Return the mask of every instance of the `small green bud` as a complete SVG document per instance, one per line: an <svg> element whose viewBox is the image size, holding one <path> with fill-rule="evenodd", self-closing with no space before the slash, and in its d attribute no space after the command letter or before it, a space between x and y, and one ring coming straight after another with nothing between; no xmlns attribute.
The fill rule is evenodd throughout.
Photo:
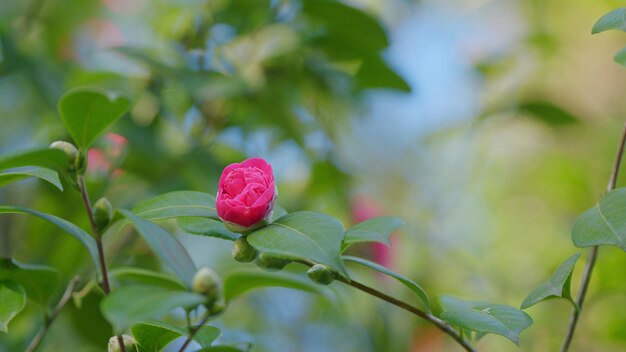
<svg viewBox="0 0 626 352"><path fill-rule="evenodd" d="M335 278L335 275L332 269L327 266L320 264L314 264L307 272L307 274L310 279L315 282L323 285L327 285L333 282Z"/></svg>
<svg viewBox="0 0 626 352"><path fill-rule="evenodd" d="M232 253L233 258L237 261L242 263L246 263L251 262L257 257L258 251L253 247L249 244L245 236L241 236L233 242Z"/></svg>
<svg viewBox="0 0 626 352"><path fill-rule="evenodd" d="M203 267L197 271L197 272L194 276L192 283L192 288L194 292L202 294L207 296L207 301L211 305L218 300L223 297L222 281L218 274L211 269L207 267Z"/></svg>
<svg viewBox="0 0 626 352"><path fill-rule="evenodd" d="M95 223L99 230L102 230L109 224L113 217L113 209L111 204L107 199L103 197L96 201L93 208L93 215Z"/></svg>
<svg viewBox="0 0 626 352"><path fill-rule="evenodd" d="M136 347L137 342L132 336L128 335L122 335L123 342L125 347L126 352L136 351L135 345ZM117 336L114 336L109 339L108 348L108 352L120 352L121 350Z"/></svg>
<svg viewBox="0 0 626 352"><path fill-rule="evenodd" d="M76 169L76 164L79 154L79 152L76 147L72 144L68 142L64 141L54 141L50 146L50 148L59 149L66 153L68 157L70 167L71 171Z"/></svg>
<svg viewBox="0 0 626 352"><path fill-rule="evenodd" d="M267 253L262 253L257 256L256 263L260 268L270 271L278 271L282 269L291 262L289 259L281 258L266 254Z"/></svg>

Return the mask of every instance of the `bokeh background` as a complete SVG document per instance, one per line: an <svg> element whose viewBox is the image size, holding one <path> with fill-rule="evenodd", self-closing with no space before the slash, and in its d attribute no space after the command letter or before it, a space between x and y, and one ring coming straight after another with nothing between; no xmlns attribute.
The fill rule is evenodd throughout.
<svg viewBox="0 0 626 352"><path fill-rule="evenodd" d="M188 189L214 193L221 168L250 156L261 156L272 162L278 182L279 203L288 210L310 209L335 215L347 226L372 216L388 214L403 217L408 225L393 236L393 246L360 246L356 251L416 280L433 296L444 294L516 306L570 254L587 251L572 247L569 232L577 216L603 194L626 113L626 69L611 61L613 54L624 46L626 35L614 31L592 37L589 30L601 15L623 4L618 1L495 0L155 0L1 0L0 5L0 152L5 153L69 138L56 111L56 101L67 89L88 84L121 91L132 97L133 108L89 154L91 198L105 195L118 207L131 207L135 202L166 191ZM334 284L337 302L286 289L269 289L248 295L215 322L226 330L223 340L253 341L255 351L455 351L459 348L431 326L386 303ZM572 351L626 351L626 254L615 248L602 248ZM61 268L65 279L86 270L88 259L78 243L47 223L20 217L0 217L0 255ZM101 351L111 332L97 310L99 295L88 294L80 309L72 306L59 318L46 338L42 351ZM502 337L489 334L477 344L480 351L556 351L564 333L571 306L555 299L528 309L536 324L522 334L520 349ZM46 184L33 180L0 189L0 203L30 206L87 225L76 191L61 192ZM130 265L155 268L159 265L144 244L127 229L108 233L105 239L112 266ZM244 266L231 260L229 242L178 233L198 265L209 265L222 274ZM41 308L33 304L12 323L12 334L0 334L0 351L20 351L41 324ZM395 296L412 300L410 290L352 267L355 275ZM584 254L574 273L573 287L579 282Z"/></svg>

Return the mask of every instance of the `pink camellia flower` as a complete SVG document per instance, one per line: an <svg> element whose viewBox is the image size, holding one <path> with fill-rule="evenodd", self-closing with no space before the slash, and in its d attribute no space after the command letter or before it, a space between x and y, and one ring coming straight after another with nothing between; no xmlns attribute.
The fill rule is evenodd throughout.
<svg viewBox="0 0 626 352"><path fill-rule="evenodd" d="M244 232L254 227L270 217L273 210L277 193L271 165L261 158L252 158L239 163L230 164L223 171L219 181L216 205L218 215L230 228L239 232Z"/></svg>

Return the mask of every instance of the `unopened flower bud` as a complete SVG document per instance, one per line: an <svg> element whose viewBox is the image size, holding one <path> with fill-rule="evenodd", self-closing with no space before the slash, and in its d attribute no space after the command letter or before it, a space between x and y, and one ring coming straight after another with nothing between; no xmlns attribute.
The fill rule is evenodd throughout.
<svg viewBox="0 0 626 352"><path fill-rule="evenodd" d="M192 287L193 291L207 296L209 302L212 304L217 301L222 297L222 283L221 279L217 273L216 273L208 267L204 267L198 270L193 279L192 283Z"/></svg>
<svg viewBox="0 0 626 352"><path fill-rule="evenodd" d="M98 229L102 230L109 224L113 217L113 209L111 204L107 199L103 197L96 201L93 208L93 214L94 220Z"/></svg>
<svg viewBox="0 0 626 352"><path fill-rule="evenodd" d="M245 236L241 236L233 242L232 253L233 258L237 261L243 263L247 263L252 261L258 256L258 251L253 247L249 244Z"/></svg>
<svg viewBox="0 0 626 352"><path fill-rule="evenodd" d="M291 262L289 259L282 258L269 255L265 253L262 253L257 256L256 263L260 268L270 271L278 271L282 269Z"/></svg>
<svg viewBox="0 0 626 352"><path fill-rule="evenodd" d="M327 266L320 264L314 264L307 272L308 277L313 281L320 284L325 285L332 283L335 278L335 275L332 269Z"/></svg>
<svg viewBox="0 0 626 352"><path fill-rule="evenodd" d="M137 343L137 342L132 336L128 335L122 335L123 342L125 347L126 352L136 351L135 347ZM108 348L108 352L120 352L121 350L117 336L114 336L109 339Z"/></svg>
<svg viewBox="0 0 626 352"><path fill-rule="evenodd" d="M69 162L70 168L70 169L74 169L76 164L76 161L78 157L79 153L76 147L72 144L68 142L64 141L54 141L50 146L50 148L58 149L61 150L67 154Z"/></svg>

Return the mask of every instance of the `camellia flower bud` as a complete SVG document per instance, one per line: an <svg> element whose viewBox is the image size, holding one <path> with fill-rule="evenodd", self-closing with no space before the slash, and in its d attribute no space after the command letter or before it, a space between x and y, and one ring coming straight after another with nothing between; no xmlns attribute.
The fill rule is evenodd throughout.
<svg viewBox="0 0 626 352"><path fill-rule="evenodd" d="M258 256L258 251L248 243L246 236L242 236L233 242L232 253L233 258L237 261L243 263L247 263L252 261Z"/></svg>
<svg viewBox="0 0 626 352"><path fill-rule="evenodd" d="M136 351L135 347L137 343L137 342L132 336L128 335L122 335L123 342L125 347L125 350L128 352L132 351ZM120 352L121 350L117 336L114 336L109 339L108 348L108 352Z"/></svg>
<svg viewBox="0 0 626 352"><path fill-rule="evenodd" d="M307 272L307 274L311 280L318 283L323 285L327 285L333 282L335 278L335 275L332 269L327 266L320 264L314 264Z"/></svg>
<svg viewBox="0 0 626 352"><path fill-rule="evenodd" d="M283 258L273 256L265 253L262 253L257 256L256 263L260 268L270 271L278 271L282 269L291 262L291 260Z"/></svg>
<svg viewBox="0 0 626 352"><path fill-rule="evenodd" d="M109 224L113 217L113 209L111 204L107 199L103 197L96 201L93 208L93 214L94 220L98 229L101 230L105 228Z"/></svg>
<svg viewBox="0 0 626 352"><path fill-rule="evenodd" d="M218 301L222 296L222 283L221 279L218 274L208 267L204 267L199 269L195 275L192 282L192 287L193 291L204 295L208 297L208 302L212 303Z"/></svg>
<svg viewBox="0 0 626 352"><path fill-rule="evenodd" d="M79 153L76 147L71 143L64 141L54 141L50 146L50 148L58 149L61 150L67 154L68 156L70 167L72 169L76 167L76 162L79 155Z"/></svg>
<svg viewBox="0 0 626 352"><path fill-rule="evenodd" d="M271 216L274 206L277 193L271 165L261 158L252 158L239 163L230 164L223 171L219 181L216 202L217 213L230 231L241 233L246 233L254 229L265 225Z"/></svg>

